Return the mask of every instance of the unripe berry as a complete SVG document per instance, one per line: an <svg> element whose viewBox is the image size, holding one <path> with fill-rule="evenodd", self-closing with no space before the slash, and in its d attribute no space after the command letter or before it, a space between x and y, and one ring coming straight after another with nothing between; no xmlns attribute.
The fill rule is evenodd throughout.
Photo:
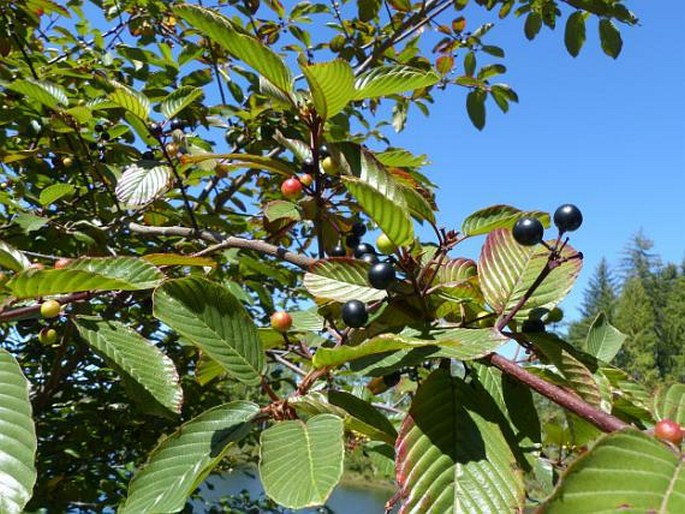
<svg viewBox="0 0 685 514"><path fill-rule="evenodd" d="M54 268L57 269L62 269L66 267L70 264L71 260L72 259L66 258L59 258L54 264Z"/></svg>
<svg viewBox="0 0 685 514"><path fill-rule="evenodd" d="M661 419L656 425L654 429L654 433L657 438L667 441L677 446L681 445L683 438L683 430L677 422L669 419Z"/></svg>
<svg viewBox="0 0 685 514"><path fill-rule="evenodd" d="M45 327L41 330L39 334L39 342L44 345L50 345L56 342L58 334L55 329Z"/></svg>
<svg viewBox="0 0 685 514"><path fill-rule="evenodd" d="M178 145L174 143L168 143L165 148L167 153L170 157L174 157L178 153L179 149Z"/></svg>
<svg viewBox="0 0 685 514"><path fill-rule="evenodd" d="M333 159L330 156L325 158L321 162L321 166L324 173L330 176L335 176L339 174L339 169L337 165Z"/></svg>
<svg viewBox="0 0 685 514"><path fill-rule="evenodd" d="M271 327L275 330L279 332L284 333L288 331L292 325L293 320L291 316L287 312L283 311L278 311L273 313L270 320L271 322Z"/></svg>
<svg viewBox="0 0 685 514"><path fill-rule="evenodd" d="M300 183L305 186L311 186L313 182L313 178L311 174L305 173L306 174L302 174L299 178Z"/></svg>
<svg viewBox="0 0 685 514"><path fill-rule="evenodd" d="M381 234L376 241L376 245L379 251L383 254L388 255L394 253L397 248L397 246L391 241L387 235Z"/></svg>
<svg viewBox="0 0 685 514"><path fill-rule="evenodd" d="M73 159L70 157L64 157L62 160L62 164L64 167L65 168L70 168L73 164Z"/></svg>
<svg viewBox="0 0 685 514"><path fill-rule="evenodd" d="M61 306L59 302L55 300L47 300L41 304L40 311L42 317L48 319L56 317L60 314Z"/></svg>
<svg viewBox="0 0 685 514"><path fill-rule="evenodd" d="M302 185L300 181L296 178L290 178L286 179L281 186L281 191L284 197L291 199L297 198L301 195L302 191Z"/></svg>

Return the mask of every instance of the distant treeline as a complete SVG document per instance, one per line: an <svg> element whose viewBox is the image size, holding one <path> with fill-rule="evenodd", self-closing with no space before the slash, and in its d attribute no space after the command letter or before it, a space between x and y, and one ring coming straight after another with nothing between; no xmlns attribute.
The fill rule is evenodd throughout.
<svg viewBox="0 0 685 514"><path fill-rule="evenodd" d="M605 258L601 261L584 293L584 298L581 310L583 318L569 326L568 339L578 346L584 339L597 313L604 312L611 323L628 337L613 363L629 372L636 378L646 384L652 384L657 381L685 381L685 262L679 265L671 263L663 264L659 256L651 252L654 243L640 232L634 236L624 250L620 263L615 267L611 267Z"/></svg>

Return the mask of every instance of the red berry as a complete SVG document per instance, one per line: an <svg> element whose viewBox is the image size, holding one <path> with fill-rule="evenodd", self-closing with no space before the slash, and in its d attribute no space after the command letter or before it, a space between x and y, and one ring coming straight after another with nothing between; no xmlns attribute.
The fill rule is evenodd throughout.
<svg viewBox="0 0 685 514"><path fill-rule="evenodd" d="M313 183L313 179L312 175L306 173L302 175L299 178L300 183L305 186L309 186Z"/></svg>
<svg viewBox="0 0 685 514"><path fill-rule="evenodd" d="M281 187L281 191L284 197L291 199L297 198L301 195L302 189L302 185L300 181L296 178L289 178L282 183Z"/></svg>
<svg viewBox="0 0 685 514"><path fill-rule="evenodd" d="M657 438L670 442L676 446L680 446L684 435L683 430L677 422L669 419L663 419L657 423L654 429L654 433Z"/></svg>
<svg viewBox="0 0 685 514"><path fill-rule="evenodd" d="M271 327L276 331L284 333L288 331L292 325L293 320L291 316L287 312L283 311L278 311L271 315Z"/></svg>
<svg viewBox="0 0 685 514"><path fill-rule="evenodd" d="M70 264L71 260L72 259L66 258L59 258L54 264L54 268L57 269L61 269L66 267Z"/></svg>

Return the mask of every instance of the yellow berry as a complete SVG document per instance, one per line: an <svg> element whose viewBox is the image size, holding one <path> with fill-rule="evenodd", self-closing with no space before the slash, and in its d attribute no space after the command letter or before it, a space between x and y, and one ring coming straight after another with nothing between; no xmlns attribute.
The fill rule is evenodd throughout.
<svg viewBox="0 0 685 514"><path fill-rule="evenodd" d="M40 308L40 312L42 317L48 319L56 317L60 314L61 306L59 302L55 300L49 300L42 303Z"/></svg>

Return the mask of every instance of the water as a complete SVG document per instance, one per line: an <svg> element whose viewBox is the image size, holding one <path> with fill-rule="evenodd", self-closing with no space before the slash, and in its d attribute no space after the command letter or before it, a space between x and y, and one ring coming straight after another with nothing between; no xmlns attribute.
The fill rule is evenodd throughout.
<svg viewBox="0 0 685 514"><path fill-rule="evenodd" d="M336 514L367 514L383 513L385 504L393 493L392 487L374 486L366 486L362 483L349 483L345 482L338 484L326 505ZM258 499L264 492L256 469L250 468L243 468L225 474L221 476L214 476L209 478L203 487L202 497L209 503L214 502L227 495L237 494L244 490L248 491L252 499ZM294 512L301 514L315 514L317 509L303 509Z"/></svg>

